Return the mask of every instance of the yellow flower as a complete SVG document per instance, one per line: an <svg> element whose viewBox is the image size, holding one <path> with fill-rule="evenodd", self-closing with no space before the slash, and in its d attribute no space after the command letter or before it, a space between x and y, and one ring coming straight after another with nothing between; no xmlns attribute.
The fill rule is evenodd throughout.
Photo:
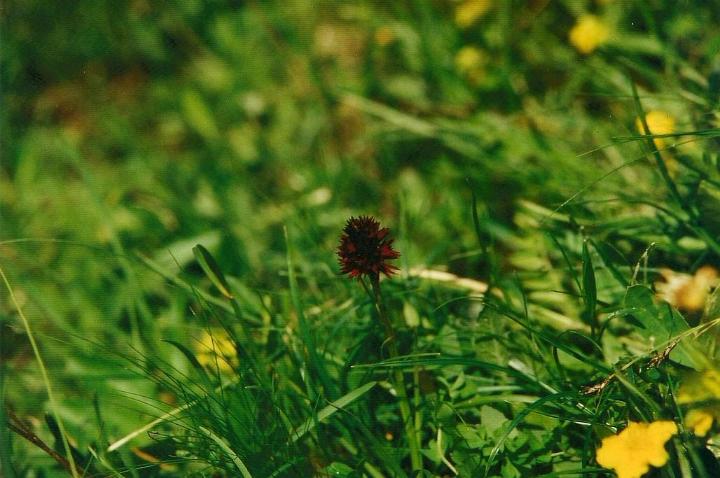
<svg viewBox="0 0 720 478"><path fill-rule="evenodd" d="M463 73L466 73L483 65L485 61L485 55L481 50L473 46L464 46L457 52L455 59L455 63L458 70Z"/></svg>
<svg viewBox="0 0 720 478"><path fill-rule="evenodd" d="M653 110L648 112L645 117L650 134L658 135L667 134L672 134L675 130L675 120L669 113L657 110ZM636 127L641 134L646 134L640 118L636 119ZM654 141L657 148L660 148L665 145L664 138L654 138Z"/></svg>
<svg viewBox="0 0 720 478"><path fill-rule="evenodd" d="M487 56L483 51L473 46L463 46L458 52L455 57L455 64L458 71L471 80L476 83L480 81L484 74L484 67L487 61Z"/></svg>
<svg viewBox="0 0 720 478"><path fill-rule="evenodd" d="M685 376L677 394L677 402L682 405L709 400L720 400L720 372L712 368L699 372L693 372Z"/></svg>
<svg viewBox="0 0 720 478"><path fill-rule="evenodd" d="M684 418L685 426L697 436L702 437L706 435L712 426L715 417L713 413L705 409L694 409L687 412Z"/></svg>
<svg viewBox="0 0 720 478"><path fill-rule="evenodd" d="M694 275L675 272L669 269L663 269L660 271L663 281L659 281L655 283L656 292L658 297L667 302L679 310L692 313L702 311L710 294L711 289L717 285L718 279L718 274L717 270L710 266L703 266L697 270Z"/></svg>
<svg viewBox="0 0 720 478"><path fill-rule="evenodd" d="M592 52L609 38L610 34L610 29L597 16L588 14L580 17L575 25L569 32L569 41L577 50L583 54L588 54Z"/></svg>
<svg viewBox="0 0 720 478"><path fill-rule="evenodd" d="M490 0L466 0L456 8L455 15L455 21L458 26L462 28L466 28L470 26L474 23L488 11L491 5Z"/></svg>
<svg viewBox="0 0 720 478"><path fill-rule="evenodd" d="M661 467L667 463L669 456L665 448L665 444L671 437L677 433L677 425L671 421L658 421L650 423L629 422L628 427L617 435L611 436L602 440L602 444L596 453L596 460L601 466L615 470L619 478L639 478L650 470L650 466Z"/></svg>
<svg viewBox="0 0 720 478"><path fill-rule="evenodd" d="M197 342L195 348L197 361L202 365L215 370L216 366L221 373L229 373L233 371L233 367L237 365L237 358L235 346L226 332L221 329L210 331L204 330L203 335Z"/></svg>
<svg viewBox="0 0 720 478"><path fill-rule="evenodd" d="M686 405L701 402L706 402L714 400L720 400L720 372L713 368L709 368L700 372L692 372L685 375L676 395L676 400L679 405ZM685 426L696 435L701 437L707 435L713 424L720 416L720 407L711 404L700 408L693 408L686 413L684 419Z"/></svg>

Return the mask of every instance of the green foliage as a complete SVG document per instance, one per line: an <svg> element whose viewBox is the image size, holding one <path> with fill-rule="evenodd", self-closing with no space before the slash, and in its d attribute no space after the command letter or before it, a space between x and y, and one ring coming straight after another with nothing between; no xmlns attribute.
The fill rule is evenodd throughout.
<svg viewBox="0 0 720 478"><path fill-rule="evenodd" d="M717 392L696 377L718 368L718 293L716 272L720 267L719 51L720 4L712 2L482 2L315 2L81 1L72 5L14 1L2 15L4 113L0 119L0 265L13 292L0 306L0 475L21 477L68 476L61 461L71 456L84 476L412 477L408 431L416 429L425 475L494 477L611 475L594 460L597 446L632 421L674 420L681 429L668 446L670 462L647 476L718 477L717 423L702 437L685 418L690 410L706 410L717 422ZM375 214L395 235L401 273L381 285L397 337L389 344L371 294L355 281L340 277L334 253L344 220L358 214ZM608 35L584 53L571 32L592 14ZM26 330L35 331L38 350L29 342Z"/></svg>

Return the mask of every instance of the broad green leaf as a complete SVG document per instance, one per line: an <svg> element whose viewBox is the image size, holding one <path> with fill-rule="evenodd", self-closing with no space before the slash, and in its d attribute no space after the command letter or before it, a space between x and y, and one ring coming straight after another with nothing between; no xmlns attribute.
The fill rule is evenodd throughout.
<svg viewBox="0 0 720 478"><path fill-rule="evenodd" d="M667 303L656 303L652 291L646 287L639 285L629 287L625 299L625 313L637 320L640 326L639 332L648 342L648 347L655 347L670 342L690 329L689 325L681 314ZM692 346L690 342L686 340L679 343L671 353L670 357L678 363L698 369L703 368L704 360L701 353Z"/></svg>
<svg viewBox="0 0 720 478"><path fill-rule="evenodd" d="M660 342L668 341L689 329L689 325L681 315L667 304L656 304L651 290L641 285L635 285L628 289L625 299L626 312L636 319L640 324L642 328L640 332L644 337Z"/></svg>
<svg viewBox="0 0 720 478"><path fill-rule="evenodd" d="M503 413L491 407L487 406L482 406L480 411L481 421L482 424L488 431L491 434L498 429L503 425L508 422L508 420Z"/></svg>
<svg viewBox="0 0 720 478"><path fill-rule="evenodd" d="M462 424L458 424L456 430L464 442L464 445L471 449L481 449L486 443L485 434L480 431L476 425Z"/></svg>

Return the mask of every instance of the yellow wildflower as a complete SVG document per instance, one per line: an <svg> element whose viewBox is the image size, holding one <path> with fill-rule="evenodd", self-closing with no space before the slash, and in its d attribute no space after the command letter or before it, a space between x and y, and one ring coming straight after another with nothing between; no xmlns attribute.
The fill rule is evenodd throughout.
<svg viewBox="0 0 720 478"><path fill-rule="evenodd" d="M457 7L455 13L455 21L458 26L462 28L466 28L470 26L474 23L488 11L491 5L490 0L466 0Z"/></svg>
<svg viewBox="0 0 720 478"><path fill-rule="evenodd" d="M685 377L679 389L676 397L678 404L684 405L696 402L711 400L720 400L720 372L712 368L699 372L693 372Z"/></svg>
<svg viewBox="0 0 720 478"><path fill-rule="evenodd" d="M658 297L667 302L679 310L692 313L701 312L704 308L712 288L716 286L718 282L718 271L710 266L703 266L697 270L694 275L675 272L669 269L663 269L660 271L663 281L659 281L655 283L656 292Z"/></svg>
<svg viewBox="0 0 720 478"><path fill-rule="evenodd" d="M685 426L697 436L702 437L706 435L712 426L715 418L714 414L710 411L706 409L694 409L686 412L684 419Z"/></svg>
<svg viewBox="0 0 720 478"><path fill-rule="evenodd" d="M675 120L669 113L658 110L652 110L647 113L645 117L650 134L656 135L669 134L673 133L675 130ZM646 134L641 120L639 117L636 121L636 127L641 134ZM654 138L654 141L657 148L661 148L665 144L664 139L666 138Z"/></svg>
<svg viewBox="0 0 720 478"><path fill-rule="evenodd" d="M684 377L676 396L677 403L681 405L686 405L701 402L706 402L714 400L720 400L720 372L712 367L701 372L693 372L688 374ZM684 421L686 427L696 435L701 437L707 435L713 424L720 416L720 406L712 405L691 409L685 414Z"/></svg>
<svg viewBox="0 0 720 478"><path fill-rule="evenodd" d="M602 444L596 453L596 460L601 466L615 470L619 478L639 478L650 470L650 466L661 467L667 463L669 456L665 448L665 444L671 437L677 433L677 425L671 421L658 421L650 423L629 422L628 427L617 435L611 436L602 440Z"/></svg>
<svg viewBox="0 0 720 478"><path fill-rule="evenodd" d="M463 46L458 52L455 57L455 64L458 71L465 76L474 82L479 82L484 74L484 67L487 61L487 57L485 53L477 47L471 46Z"/></svg>
<svg viewBox="0 0 720 478"><path fill-rule="evenodd" d="M458 70L464 73L476 68L482 64L484 59L484 56L481 50L473 46L464 46L457 52L455 59L455 63Z"/></svg>
<svg viewBox="0 0 720 478"><path fill-rule="evenodd" d="M569 41L577 50L583 54L591 54L597 47L606 42L610 35L610 28L595 15L586 14L580 17L569 33Z"/></svg>
<svg viewBox="0 0 720 478"><path fill-rule="evenodd" d="M197 342L195 347L197 360L201 365L209 367L214 370L216 366L221 373L230 373L237 364L237 358L235 346L225 330L218 329L211 332L204 330L203 335Z"/></svg>

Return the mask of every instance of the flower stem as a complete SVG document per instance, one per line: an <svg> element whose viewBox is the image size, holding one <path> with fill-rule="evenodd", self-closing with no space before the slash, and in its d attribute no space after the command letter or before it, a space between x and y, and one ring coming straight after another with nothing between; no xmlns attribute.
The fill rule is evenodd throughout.
<svg viewBox="0 0 720 478"><path fill-rule="evenodd" d="M423 467L420 443L420 438L416 430L415 421L411 411L405 379L402 370L398 369L393 369L393 379L399 403L399 406L409 447L412 469L414 472L421 471ZM379 275L370 275L370 280L372 288L373 296L379 317L385 330L386 339L388 343L390 356L392 358L397 358L399 354L394 329L391 322L383 301L379 281Z"/></svg>

